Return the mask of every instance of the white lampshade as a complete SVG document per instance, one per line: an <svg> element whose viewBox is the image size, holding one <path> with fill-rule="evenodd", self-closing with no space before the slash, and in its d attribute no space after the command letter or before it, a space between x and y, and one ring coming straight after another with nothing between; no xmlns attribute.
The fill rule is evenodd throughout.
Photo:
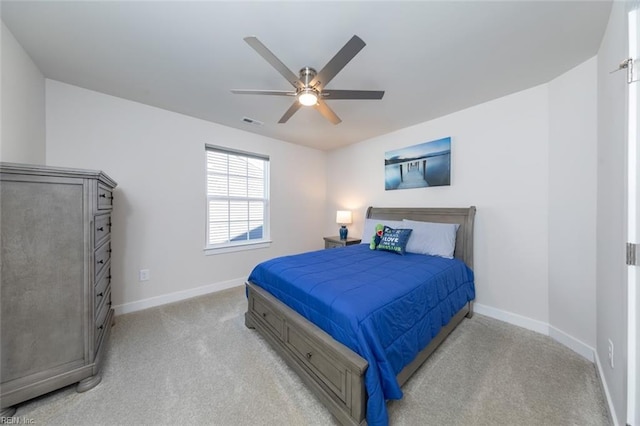
<svg viewBox="0 0 640 426"><path fill-rule="evenodd" d="M336 223L341 224L351 224L352 222L352 212L350 211L337 211L336 218Z"/></svg>

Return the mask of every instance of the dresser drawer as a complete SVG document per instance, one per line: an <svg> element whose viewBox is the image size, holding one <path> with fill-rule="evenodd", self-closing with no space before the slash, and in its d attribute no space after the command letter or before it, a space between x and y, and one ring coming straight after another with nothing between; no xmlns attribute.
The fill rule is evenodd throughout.
<svg viewBox="0 0 640 426"><path fill-rule="evenodd" d="M111 209L113 204L113 197L112 190L102 184L98 184L97 199L97 205L99 210Z"/></svg>
<svg viewBox="0 0 640 426"><path fill-rule="evenodd" d="M102 356L104 356L104 349L106 340L108 339L114 322L114 310L110 307L107 311L106 319L104 320L104 324L102 329L97 329L95 341L94 346L95 353L97 359L99 353L102 352Z"/></svg>
<svg viewBox="0 0 640 426"><path fill-rule="evenodd" d="M110 291L105 295L105 300L98 312L96 319L95 326L95 342L99 341L104 333L105 330L108 325L107 320L108 314L111 309L111 305L110 300L111 295Z"/></svg>
<svg viewBox="0 0 640 426"><path fill-rule="evenodd" d="M101 215L95 216L94 223L94 238L95 246L98 247L109 237L111 228L111 216L112 215L108 214Z"/></svg>
<svg viewBox="0 0 640 426"><path fill-rule="evenodd" d="M96 250L94 258L94 268L96 280L104 268L110 261L111 249L111 244L109 240Z"/></svg>
<svg viewBox="0 0 640 426"><path fill-rule="evenodd" d="M101 276L96 284L94 292L95 292L95 299L94 304L96 311L101 305L106 298L107 293L110 291L111 277L111 267L110 265L105 268L104 272Z"/></svg>
<svg viewBox="0 0 640 426"><path fill-rule="evenodd" d="M327 351L323 349L323 343L309 338L296 331L296 328L287 322L285 326L285 330L284 337L285 343L299 360L310 369L312 373L320 379L321 383L325 385L327 389L349 407L352 402L347 398L348 390L348 382L347 378L349 374L348 368L335 359L327 355Z"/></svg>
<svg viewBox="0 0 640 426"><path fill-rule="evenodd" d="M274 311L270 309L265 305L261 301L255 297L251 297L251 309L258 318L267 325L270 330L279 338L283 339L284 322L283 318Z"/></svg>

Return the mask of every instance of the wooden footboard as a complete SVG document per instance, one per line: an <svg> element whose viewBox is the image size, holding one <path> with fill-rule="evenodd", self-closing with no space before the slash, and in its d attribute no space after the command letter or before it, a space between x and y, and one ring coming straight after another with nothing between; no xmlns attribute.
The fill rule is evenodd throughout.
<svg viewBox="0 0 640 426"><path fill-rule="evenodd" d="M366 405L367 399L364 374L368 366L367 361L336 340L260 287L248 281L248 309L245 315L245 325L258 331L297 374L336 418L342 425L366 425ZM446 337L472 311L470 303L464 306L419 355L397 375L400 386L404 384Z"/></svg>
<svg viewBox="0 0 640 426"><path fill-rule="evenodd" d="M251 283L247 283L248 291L248 309L245 315L245 323L247 327L256 329L297 374L337 419L341 424L348 425L365 424L366 396L364 377L368 362L333 338L267 292Z"/></svg>

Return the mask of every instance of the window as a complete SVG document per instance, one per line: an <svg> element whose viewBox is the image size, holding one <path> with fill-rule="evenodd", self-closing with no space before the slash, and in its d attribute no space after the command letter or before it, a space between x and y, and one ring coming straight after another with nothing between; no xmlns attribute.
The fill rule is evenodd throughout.
<svg viewBox="0 0 640 426"><path fill-rule="evenodd" d="M210 250L225 249L222 251L233 251L242 249L264 247L269 241L269 157L206 145L207 175L207 206L206 249Z"/></svg>

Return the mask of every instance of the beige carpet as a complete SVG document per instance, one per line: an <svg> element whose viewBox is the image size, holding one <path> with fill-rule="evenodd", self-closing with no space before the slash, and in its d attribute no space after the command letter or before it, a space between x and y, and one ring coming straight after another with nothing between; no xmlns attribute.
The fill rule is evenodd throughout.
<svg viewBox="0 0 640 426"><path fill-rule="evenodd" d="M254 331L245 328L243 314L247 307L243 287L117 317L105 363L102 383L88 392L79 394L69 387L19 405L15 417L42 425L311 425L333 425L337 423L288 367ZM389 402L390 425L610 425L611 421L594 365L547 337L476 314L472 319L465 319L404 387L405 396L402 400Z"/></svg>

